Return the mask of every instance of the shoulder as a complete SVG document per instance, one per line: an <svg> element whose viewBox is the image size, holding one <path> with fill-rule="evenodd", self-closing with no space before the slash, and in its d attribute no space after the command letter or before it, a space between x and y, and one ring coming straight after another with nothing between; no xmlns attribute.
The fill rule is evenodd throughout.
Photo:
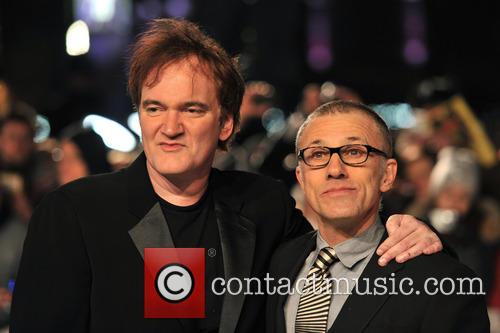
<svg viewBox="0 0 500 333"><path fill-rule="evenodd" d="M453 273L453 275L462 276L474 276L475 274L471 269L459 261L455 258L447 254L442 252L438 252L430 255L421 255L409 261L405 264L406 268L413 270L420 271L424 271L429 274L440 275Z"/></svg>
<svg viewBox="0 0 500 333"><path fill-rule="evenodd" d="M286 241L281 244L275 251L272 257L272 261L279 261L286 257L291 253L295 252L297 250L315 246L316 242L317 232L316 230L312 230L300 236Z"/></svg>
<svg viewBox="0 0 500 333"><path fill-rule="evenodd" d="M124 170L120 170L120 171L109 173L94 175L89 176L81 178L59 187L59 190L66 193L75 195L89 191L102 190L107 191L111 190L115 190L123 184L123 179L125 181Z"/></svg>
<svg viewBox="0 0 500 333"><path fill-rule="evenodd" d="M278 187L282 188L285 185L280 181L268 176L243 171L231 170L223 170L213 169L214 175L217 181L235 186L256 187L264 187L269 188Z"/></svg>
<svg viewBox="0 0 500 333"><path fill-rule="evenodd" d="M126 193L125 186L125 177L122 170L117 172L95 175L90 176L78 179L67 184L61 186L46 195L39 205L40 206L53 204L74 203L86 203L97 202L103 204L109 201L110 198L116 199L122 196Z"/></svg>
<svg viewBox="0 0 500 333"><path fill-rule="evenodd" d="M217 169L213 169L214 185L220 193L242 196L248 198L262 198L267 193L279 194L281 195L288 194L286 187L283 182L270 177L256 174L248 172L231 170L229 171L222 171Z"/></svg>

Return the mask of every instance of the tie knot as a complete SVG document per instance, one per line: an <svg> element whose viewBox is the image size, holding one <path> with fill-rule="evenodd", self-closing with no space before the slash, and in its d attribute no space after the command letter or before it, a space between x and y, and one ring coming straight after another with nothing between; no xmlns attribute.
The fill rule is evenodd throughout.
<svg viewBox="0 0 500 333"><path fill-rule="evenodd" d="M316 260L314 264L316 267L323 271L327 270L332 264L334 262L337 260L337 256L334 249L330 247L325 247L320 250L320 251Z"/></svg>

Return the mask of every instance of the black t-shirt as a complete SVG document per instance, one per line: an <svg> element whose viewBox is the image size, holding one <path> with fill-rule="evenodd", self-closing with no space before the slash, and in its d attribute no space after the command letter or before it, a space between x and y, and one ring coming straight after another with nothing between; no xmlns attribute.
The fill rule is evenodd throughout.
<svg viewBox="0 0 500 333"><path fill-rule="evenodd" d="M168 225L175 247L180 248L205 248L206 263L205 272L205 305L206 317L203 319L195 319L198 332L208 333L209 332L217 332L219 327L223 296L214 294L211 288L211 284L214 279L218 277L224 277L223 260L219 234L215 212L212 194L209 187L201 199L195 204L188 206L175 206L164 200L159 198L162 210Z"/></svg>

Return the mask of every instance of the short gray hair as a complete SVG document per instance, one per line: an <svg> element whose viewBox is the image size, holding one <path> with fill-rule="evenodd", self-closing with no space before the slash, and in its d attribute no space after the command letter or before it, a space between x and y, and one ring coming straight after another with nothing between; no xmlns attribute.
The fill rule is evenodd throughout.
<svg viewBox="0 0 500 333"><path fill-rule="evenodd" d="M331 115L338 113L349 113L353 111L358 111L368 116L375 121L381 132L387 150L386 152L389 157L392 157L393 153L393 146L391 133L386 123L375 111L366 105L358 102L342 100L337 100L332 102L326 103L320 106L313 112L306 119L299 129L296 137L295 144L296 153L298 154L299 146L299 141L305 130L312 120L322 116Z"/></svg>

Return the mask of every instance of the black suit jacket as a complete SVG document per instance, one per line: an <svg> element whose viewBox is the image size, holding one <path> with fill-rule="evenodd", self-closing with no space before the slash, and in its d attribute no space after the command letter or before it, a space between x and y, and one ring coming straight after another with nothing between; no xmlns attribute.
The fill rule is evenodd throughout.
<svg viewBox="0 0 500 333"><path fill-rule="evenodd" d="M143 249L147 247L173 247L171 235L147 174L145 156L141 155L129 168L115 173L90 177L73 182L48 195L37 208L30 223L14 292L11 321L11 332L108 332L188 332L193 322L188 319L144 319L144 278ZM272 252L285 240L307 232L311 228L296 209L283 184L272 179L241 172L224 172L213 170L211 179L226 279L237 277L261 276L267 269ZM224 296L219 332L256 332L263 326L265 296L228 295Z"/></svg>
<svg viewBox="0 0 500 333"><path fill-rule="evenodd" d="M441 252L433 255L423 255L402 264L391 261L386 267L380 267L377 262L379 257L374 253L358 281L358 285L346 301L329 331L333 333L380 332L451 332L468 332L472 333L489 332L489 324L484 295L445 295L439 293L433 296L425 293L424 285L427 278L449 278L453 279L469 277L476 277L472 271L447 254ZM277 250L270 263L270 277L276 280L283 277L289 278L292 286L305 260L316 245L316 232L311 232L284 244ZM285 333L284 305L288 296L275 294L268 297L266 308L266 328L269 333ZM393 281L397 292L401 283L401 292L408 293L413 288L414 293L408 296L401 294L391 296ZM436 292L432 279L427 285L427 290L431 293ZM443 289L445 293L450 292L451 282L446 282ZM363 295L367 291L380 293L378 295ZM473 284L475 292L479 292L478 283ZM413 285L409 285L405 277L413 280ZM388 289L384 292L383 284ZM421 294L416 295L417 289Z"/></svg>

